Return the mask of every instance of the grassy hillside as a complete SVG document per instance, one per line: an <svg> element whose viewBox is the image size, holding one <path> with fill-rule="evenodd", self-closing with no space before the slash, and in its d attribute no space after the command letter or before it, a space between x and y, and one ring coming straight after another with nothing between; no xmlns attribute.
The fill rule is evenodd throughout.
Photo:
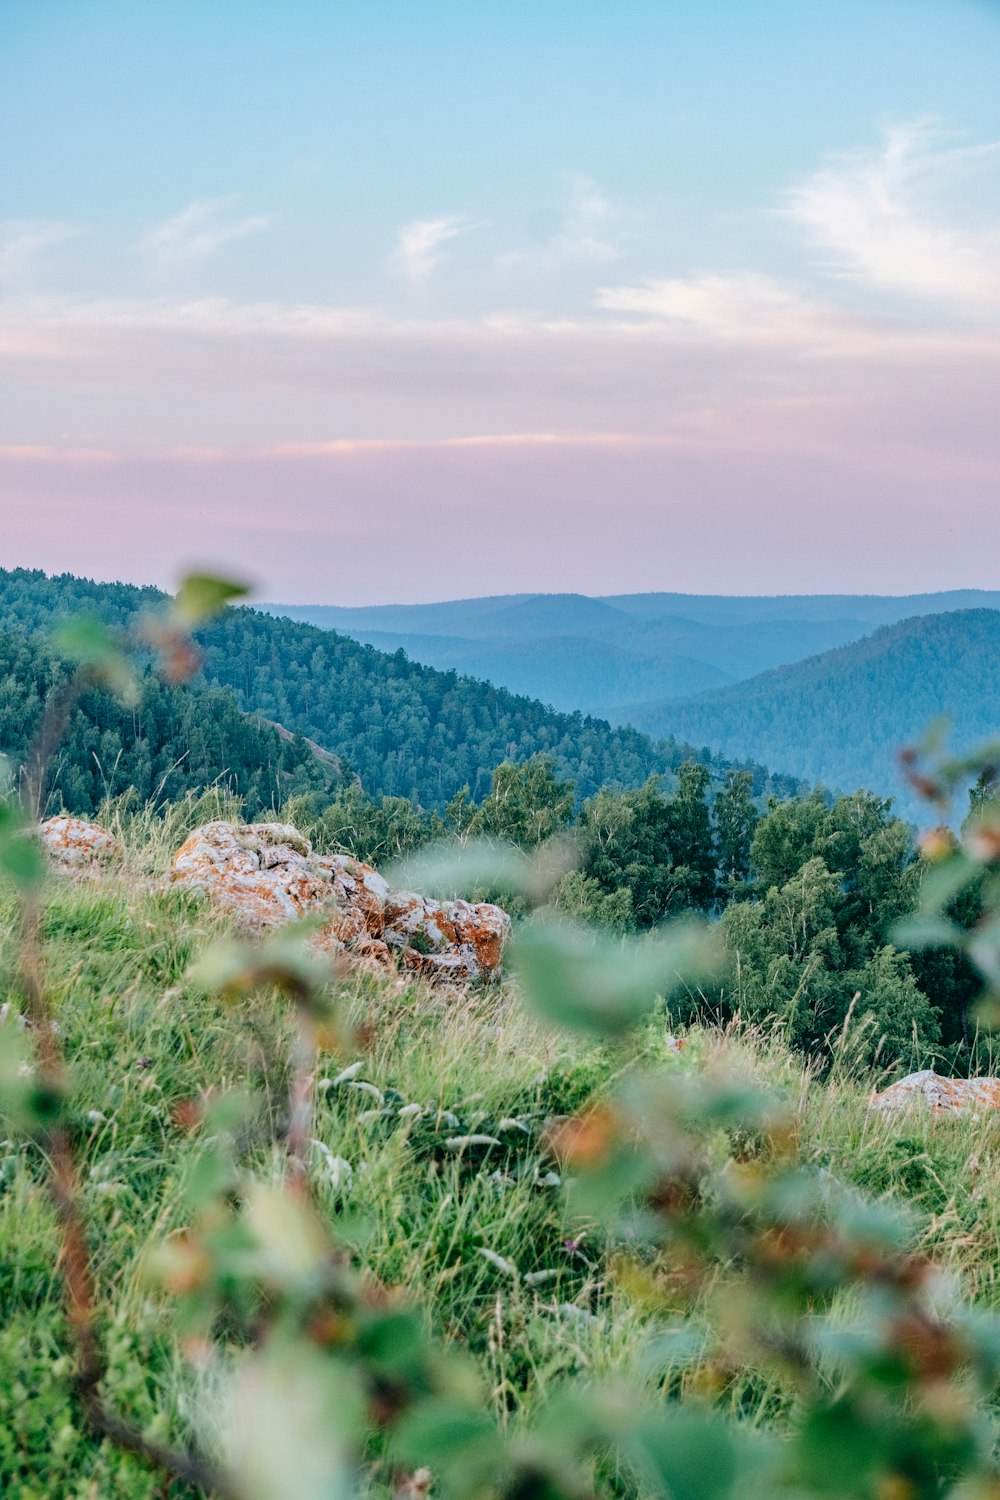
<svg viewBox="0 0 1000 1500"><path fill-rule="evenodd" d="M628 1061L620 1048L568 1040L528 1016L512 984L458 1002L413 983L355 975L344 982L344 1003L355 1018L367 1022L365 1046L320 1062L327 1081L356 1062L350 1082L320 1085L311 1173L320 1209L341 1229L371 1283L416 1305L425 1323L450 1347L463 1349L482 1384L484 1410L514 1431L561 1391L642 1369L650 1392L664 1376L664 1328L689 1331L673 1380L715 1398L751 1428L771 1429L791 1408L783 1376L736 1369L721 1384L697 1350L713 1306L712 1283L688 1299L566 1214L557 1164L544 1146L551 1121L600 1098ZM115 825L127 846L126 868L100 883L53 883L44 897L49 980L75 1081L73 1104L104 1337L112 1350L107 1392L117 1408L156 1436L215 1443L220 1370L202 1357L172 1316L172 1296L152 1288L149 1258L189 1221L191 1181L212 1129L203 1116L213 1096L235 1082L261 1089L265 1114L280 1112L287 1077L278 1059L289 1038L288 1006L271 994L225 1006L191 978L191 964L227 930L223 920L196 900L159 885L171 850L206 807L187 804L162 823L146 818ZM884 1120L865 1111L873 1078L842 1071L821 1084L790 1056L776 1033L694 1031L680 1056L667 1045L668 1018L661 1014L640 1035L637 1057L676 1090L679 1079L729 1071L776 1090L792 1110L785 1151L835 1182L904 1204L919 1218L919 1248L935 1255L984 1309L998 1305L1000 1193L992 1121ZM0 1492L12 1499L149 1500L166 1493L143 1466L90 1436L73 1404L55 1259L56 1234L33 1146L6 1138L0 1150ZM266 1177L276 1170L269 1135L254 1125L243 1137L243 1160ZM0 892L0 966L12 973L14 920L9 898ZM446 1141L478 1134L502 1143L450 1151ZM387 1497L389 1484L375 1472L365 1493ZM636 1492L623 1474L607 1491L627 1498ZM176 1485L173 1500L192 1500L200 1491ZM752 1142L739 1138L744 1162Z"/></svg>
<svg viewBox="0 0 1000 1500"><path fill-rule="evenodd" d="M340 758L346 774L357 773L369 792L410 797L427 807L441 807L466 783L476 798L488 790L492 769L505 759L523 760L541 751L554 755L560 773L571 778L582 797L606 784L639 785L652 773L670 772L693 752L667 739L658 744L632 728L611 728L606 722L579 714L555 714L541 703L454 673L431 670L398 654L387 655L330 631L236 607L197 634L203 655L202 682L231 690L239 707L313 740ZM0 574L0 628L28 634L43 633L68 616L85 609L112 625L124 626L163 599L153 590L14 569ZM795 781L778 779L778 789L795 790ZM759 789L768 777L758 766L756 774Z"/></svg>
<svg viewBox="0 0 1000 1500"><path fill-rule="evenodd" d="M346 607L265 605L270 612L337 630L386 651L404 650L414 659L438 668L466 672L549 703L558 709L598 713L616 723L628 722L634 704L684 697L746 678L855 640L880 625L914 615L964 608L1000 605L1000 594L969 590L942 594L906 596L833 596L741 597L652 594L596 599L574 594L516 596L405 606Z"/></svg>
<svg viewBox="0 0 1000 1500"><path fill-rule="evenodd" d="M864 785L899 796L903 807L911 806L904 787L892 771L896 750L920 737L942 714L952 722L956 744L968 745L1000 736L1000 610L976 609L918 617L887 626L856 643L688 701L637 706L632 719L655 734L667 721L678 735L702 741L723 754L737 756L752 745L754 753L836 790Z"/></svg>

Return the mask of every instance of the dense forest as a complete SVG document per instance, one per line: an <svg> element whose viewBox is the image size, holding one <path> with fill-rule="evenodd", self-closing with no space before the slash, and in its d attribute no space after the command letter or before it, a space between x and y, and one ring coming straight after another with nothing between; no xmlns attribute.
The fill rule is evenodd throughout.
<svg viewBox="0 0 1000 1500"><path fill-rule="evenodd" d="M299 737L282 735L277 728L241 711L230 689L173 686L148 670L140 680L138 703L127 708L106 691L88 691L73 710L48 777L46 811L65 810L85 816L95 813L104 798L134 789L138 801L162 804L217 782L241 799L246 816L255 817L297 794L311 793L325 803L343 778L335 761L318 755ZM46 699L66 681L67 668L34 640L0 631L0 750L16 768L25 763L34 741Z"/></svg>
<svg viewBox="0 0 1000 1500"><path fill-rule="evenodd" d="M942 715L952 724L956 743L966 746L1000 737L1000 610L978 609L916 617L884 628L853 644L683 702L670 701L636 714L653 734L669 723L672 732L736 758L752 745L754 755L839 791L865 784L894 794L902 811L915 815L916 804L892 769L899 748L919 740Z"/></svg>
<svg viewBox="0 0 1000 1500"><path fill-rule="evenodd" d="M656 743L632 728L618 728L580 713L557 714L537 702L473 679L424 667L399 652L391 656L320 628L235 607L197 634L204 661L198 682L231 689L238 707L312 739L339 758L348 777L356 774L369 792L409 798L423 807L440 809L465 785L477 800L488 790L491 770L504 760L523 761L540 752L553 755L559 774L573 780L578 797L590 796L606 785L639 786L652 774L669 774L691 757L703 760L718 783L731 764L668 738ZM51 578L35 570L0 571L0 629L42 635L71 614L90 612L112 627L128 628L142 610L156 609L165 597L157 591L120 584L97 584L68 575ZM789 795L800 787L795 778L769 774L760 766L751 766L756 795Z"/></svg>
<svg viewBox="0 0 1000 1500"><path fill-rule="evenodd" d="M641 932L686 912L707 915L720 923L725 969L691 1004L719 1015L777 1019L796 1048L820 1055L856 1000L871 1019L870 1050L886 1060L907 1057L914 1046L939 1048L959 1067L968 1050L967 1017L978 986L965 962L933 950L913 957L892 947L893 922L914 909L924 868L909 829L886 800L864 791L836 799L761 771L707 761L672 741L659 744L581 716L563 716L483 684L425 668L309 626L233 607L199 636L204 668L187 688L164 683L147 663L136 706L125 708L107 692L92 690L76 705L49 780L49 806L93 814L104 798L132 788L140 801L164 802L218 781L241 797L247 816L276 813L308 832L319 848L342 848L381 866L435 838L489 838L532 850L554 837L570 837L576 857L552 897L564 913L618 933ZM46 698L68 671L40 638L62 617L88 607L113 627L131 628L139 607L159 606L163 597L153 592L25 573L3 575L2 623L22 627L0 633L0 746L16 765L26 756ZM958 617L975 649L985 651L996 616L983 610ZM950 629L956 617L941 616L903 641ZM967 926L976 917L975 902L955 917Z"/></svg>

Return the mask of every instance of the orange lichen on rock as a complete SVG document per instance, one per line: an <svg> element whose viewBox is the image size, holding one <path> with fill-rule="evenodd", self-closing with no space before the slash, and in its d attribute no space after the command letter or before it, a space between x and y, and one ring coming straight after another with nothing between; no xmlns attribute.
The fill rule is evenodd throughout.
<svg viewBox="0 0 1000 1500"><path fill-rule="evenodd" d="M991 1077L963 1078L951 1078L940 1075L931 1070L924 1070L907 1076L871 1097L870 1107L882 1111L894 1112L908 1109L916 1105L928 1108L936 1114L963 1113L1000 1108L1000 1079Z"/></svg>
<svg viewBox="0 0 1000 1500"><path fill-rule="evenodd" d="M488 976L498 967L511 924L508 915L497 906L460 901L438 902L413 893L394 891L376 870L346 855L315 855L308 840L291 827L278 824L236 825L217 821L195 830L176 854L171 881L202 890L235 913L243 925L258 930L309 915L321 915L324 925L315 942L325 951L344 952L371 967L390 967L394 949L407 969L439 982L466 982Z"/></svg>
<svg viewBox="0 0 1000 1500"><path fill-rule="evenodd" d="M40 823L39 834L42 844L50 861L57 870L64 873L84 873L91 872L120 857L123 851L119 842L109 831L97 824L67 815L59 815Z"/></svg>
<svg viewBox="0 0 1000 1500"><path fill-rule="evenodd" d="M331 881L314 868L309 842L287 825L273 824L235 825L217 820L193 831L174 858L171 880L177 884L201 890L236 913L243 925L253 929L279 925L319 910L332 895Z"/></svg>

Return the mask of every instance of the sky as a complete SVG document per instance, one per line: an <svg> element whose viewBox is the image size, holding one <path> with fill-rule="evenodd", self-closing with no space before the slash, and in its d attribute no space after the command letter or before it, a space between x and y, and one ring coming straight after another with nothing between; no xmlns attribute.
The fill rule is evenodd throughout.
<svg viewBox="0 0 1000 1500"><path fill-rule="evenodd" d="M0 0L0 563L170 585L188 565L246 577L260 598L355 605L529 591L902 592L1000 584L1000 0L490 0L169 0Z"/></svg>

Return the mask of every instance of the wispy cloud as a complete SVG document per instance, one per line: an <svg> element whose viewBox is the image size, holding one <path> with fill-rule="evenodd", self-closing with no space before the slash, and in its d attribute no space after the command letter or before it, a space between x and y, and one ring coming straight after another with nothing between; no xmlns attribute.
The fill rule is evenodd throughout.
<svg viewBox="0 0 1000 1500"><path fill-rule="evenodd" d="M81 227L66 223L25 220L0 221L0 285L15 286L31 274L43 252L54 245L79 236L85 232Z"/></svg>
<svg viewBox="0 0 1000 1500"><path fill-rule="evenodd" d="M411 221L402 228L392 262L396 270L413 283L418 284L425 281L441 260L440 249L448 242L474 228L474 223L463 214Z"/></svg>
<svg viewBox="0 0 1000 1500"><path fill-rule="evenodd" d="M567 263L590 265L608 264L618 258L621 252L615 233L620 214L598 186L585 174L577 173L570 178L568 199L556 215L553 229L535 244L503 253L497 258L500 266L549 266Z"/></svg>
<svg viewBox="0 0 1000 1500"><path fill-rule="evenodd" d="M191 265L208 258L225 245L267 229L271 222L270 216L262 215L232 216L231 212L238 200L233 197L196 201L142 235L140 245L159 271L169 271Z"/></svg>
<svg viewBox="0 0 1000 1500"><path fill-rule="evenodd" d="M557 258L599 264L604 264L617 258L621 251L611 235L617 214L612 204L595 183L583 174L577 174L572 178L570 202L560 231L553 240L552 249Z"/></svg>
<svg viewBox="0 0 1000 1500"><path fill-rule="evenodd" d="M636 286L605 287L597 293L597 306L608 311L641 314L680 333L729 341L748 341L765 344L797 342L827 330L832 317L825 309L767 276L748 272L729 275L700 275L684 279L651 280Z"/></svg>
<svg viewBox="0 0 1000 1500"><path fill-rule="evenodd" d="M947 220L938 205L958 174L998 159L1000 142L971 146L949 146L944 132L925 121L889 127L879 149L837 157L791 190L784 211L826 255L831 271L872 286L952 307L1000 309L1000 224L962 228Z"/></svg>

